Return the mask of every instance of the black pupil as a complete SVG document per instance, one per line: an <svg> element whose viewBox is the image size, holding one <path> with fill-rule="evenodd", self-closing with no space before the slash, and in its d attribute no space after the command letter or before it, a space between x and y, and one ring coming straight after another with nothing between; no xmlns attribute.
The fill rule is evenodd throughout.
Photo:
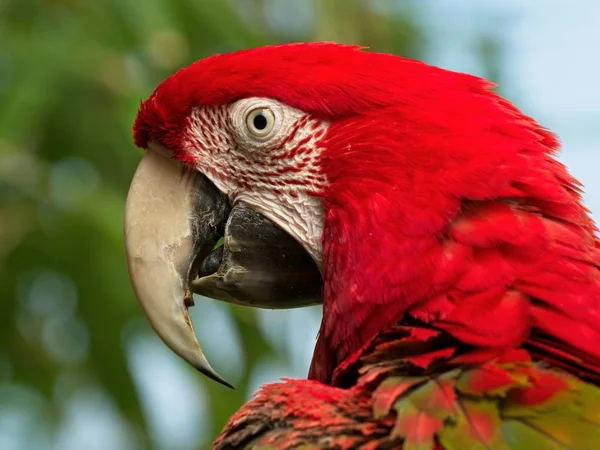
<svg viewBox="0 0 600 450"><path fill-rule="evenodd" d="M253 119L253 123L254 127L258 130L264 130L267 126L267 118L261 113L259 113L255 115Z"/></svg>

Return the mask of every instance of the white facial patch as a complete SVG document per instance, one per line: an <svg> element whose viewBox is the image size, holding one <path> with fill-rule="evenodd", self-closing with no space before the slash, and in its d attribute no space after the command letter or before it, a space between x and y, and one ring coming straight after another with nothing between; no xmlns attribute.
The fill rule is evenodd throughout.
<svg viewBox="0 0 600 450"><path fill-rule="evenodd" d="M322 261L322 245L321 241L324 219L323 205L320 196L326 186L327 180L318 163L322 150L320 142L327 132L328 123L318 120L303 112L271 99L252 97L227 105L196 108L190 117L186 150L197 159L197 166L221 191L229 196L232 202L242 201L274 222L301 243L321 268Z"/></svg>

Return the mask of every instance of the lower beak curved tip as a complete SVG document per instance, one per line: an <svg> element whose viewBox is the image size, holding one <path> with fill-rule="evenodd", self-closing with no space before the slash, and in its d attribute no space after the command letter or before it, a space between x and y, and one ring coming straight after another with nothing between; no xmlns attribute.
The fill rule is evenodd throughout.
<svg viewBox="0 0 600 450"><path fill-rule="evenodd" d="M234 385L233 385L227 381L222 377L213 369L209 366L204 365L200 364L194 366L197 370L209 378L231 389L235 389Z"/></svg>
<svg viewBox="0 0 600 450"><path fill-rule="evenodd" d="M218 235L216 224L226 221L228 206L223 198L204 176L166 158L160 153L149 149L142 159L133 179L127 200L124 225L127 262L131 283L135 294L151 326L168 347L203 374L224 385L234 387L214 371L206 359L198 342L188 312L188 307L194 305L189 286L194 261L204 245L214 240Z"/></svg>

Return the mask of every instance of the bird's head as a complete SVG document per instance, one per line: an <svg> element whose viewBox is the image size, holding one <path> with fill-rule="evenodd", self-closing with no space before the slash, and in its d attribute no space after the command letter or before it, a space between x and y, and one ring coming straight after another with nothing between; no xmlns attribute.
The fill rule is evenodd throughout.
<svg viewBox="0 0 600 450"><path fill-rule="evenodd" d="M573 193L556 178L564 172L548 155L559 145L553 136L494 93L484 80L391 55L367 52L355 47L321 43L272 46L209 57L184 68L163 82L141 106L134 125L135 144L147 149L133 181L128 200L125 227L129 269L135 292L152 326L170 348L204 373L220 380L202 354L187 313L192 291L229 301L266 307L290 307L325 302L325 319L320 334L330 342L331 350L349 352L419 299L446 284L469 259L469 251L457 241L444 240L449 225L468 204L499 198L522 198L536 194L527 190L537 182L555 202L574 201ZM224 235L224 247L213 250L214 244ZM376 311L373 305L387 306Z"/></svg>

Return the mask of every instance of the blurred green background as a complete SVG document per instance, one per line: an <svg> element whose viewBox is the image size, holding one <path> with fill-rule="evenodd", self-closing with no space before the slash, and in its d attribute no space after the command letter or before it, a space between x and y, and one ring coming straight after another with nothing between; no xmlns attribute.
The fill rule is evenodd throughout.
<svg viewBox="0 0 600 450"><path fill-rule="evenodd" d="M0 0L0 449L207 449L225 422L261 382L274 380L283 375L305 376L319 321L319 308L290 312L263 312L201 300L192 311L200 339L213 366L238 387L233 392L200 376L169 352L152 333L131 293L124 261L122 220L125 196L141 152L132 145L131 126L141 99L146 98L159 82L179 68L210 54L273 43L306 40L327 40L366 45L375 50L424 59L431 58L432 29L426 24L427 10L417 1L308 0L304 1L224 0ZM469 56L482 75L499 81L502 41L484 27L469 38Z"/></svg>

